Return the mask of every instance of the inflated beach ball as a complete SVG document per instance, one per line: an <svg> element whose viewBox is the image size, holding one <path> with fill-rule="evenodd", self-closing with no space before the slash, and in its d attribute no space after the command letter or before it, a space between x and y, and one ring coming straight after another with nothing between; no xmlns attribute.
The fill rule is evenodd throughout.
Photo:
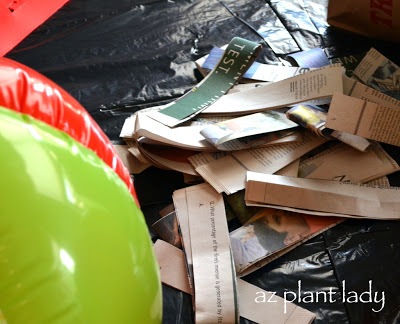
<svg viewBox="0 0 400 324"><path fill-rule="evenodd" d="M144 218L134 198L134 191L124 178L125 171L117 173L118 159L113 154L106 137L91 120L85 112L66 102L64 108L45 106L46 98L38 100L43 122L29 114L22 114L25 105L18 102L23 96L19 91L17 97L5 83L5 79L0 77L0 101L4 102L4 93L8 94L8 102L12 108L0 107L0 226L0 324L3 317L8 324L33 323L160 323L162 314L161 286L158 267ZM81 116L85 121L79 121L87 129L78 131L66 119L67 111L74 116ZM110 153L109 158L100 157L90 145L95 142L104 144L105 151ZM44 88L32 82L32 88L47 95L58 87ZM29 73L17 69L13 72L29 78ZM24 98L39 96L37 91ZM14 109L19 105L22 109Z"/></svg>

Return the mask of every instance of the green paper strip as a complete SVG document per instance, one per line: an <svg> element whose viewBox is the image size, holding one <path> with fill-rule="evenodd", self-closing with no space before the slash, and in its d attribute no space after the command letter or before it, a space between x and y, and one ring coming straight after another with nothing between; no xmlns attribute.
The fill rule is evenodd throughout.
<svg viewBox="0 0 400 324"><path fill-rule="evenodd" d="M220 61L207 77L189 92L167 107L151 115L151 117L169 126L174 126L192 117L212 104L227 92L245 73L258 55L261 49L261 45L238 37L232 39Z"/></svg>

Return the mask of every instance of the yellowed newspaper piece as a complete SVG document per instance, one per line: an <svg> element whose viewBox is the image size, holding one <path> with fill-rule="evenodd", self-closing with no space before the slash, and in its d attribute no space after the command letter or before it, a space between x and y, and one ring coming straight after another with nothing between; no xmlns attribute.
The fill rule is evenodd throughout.
<svg viewBox="0 0 400 324"><path fill-rule="evenodd" d="M282 249L275 252L256 262L250 266L240 271L238 275L239 277L243 277L257 270L266 265L285 254L294 249L298 246L329 229L335 226L345 220L338 218L338 221L327 226L326 227L315 232Z"/></svg>
<svg viewBox="0 0 400 324"><path fill-rule="evenodd" d="M197 167L196 171L219 192L224 192L227 194L231 194L245 188L246 173L248 170L257 172L274 173L299 158L306 153L327 141L305 130L302 132L303 142L289 144L279 145L268 147L263 147L233 152L232 154L204 165Z"/></svg>
<svg viewBox="0 0 400 324"><path fill-rule="evenodd" d="M229 114L233 115L238 114L256 112L264 110L278 108L310 100L333 96L335 92L343 93L343 88L342 77L343 69L339 66L328 66L280 81L266 84L246 91L225 95L202 112L205 114Z"/></svg>
<svg viewBox="0 0 400 324"><path fill-rule="evenodd" d="M193 264L193 272L195 292L195 315L196 323L239 323L239 313L236 286L236 276L234 270L224 204L222 195L215 192L212 187L206 183L186 188L185 187L188 214Z"/></svg>
<svg viewBox="0 0 400 324"><path fill-rule="evenodd" d="M390 187L390 183L388 177L385 176L368 182L366 184L373 186L388 187Z"/></svg>
<svg viewBox="0 0 400 324"><path fill-rule="evenodd" d="M287 119L285 114L287 109L281 108L282 109L271 110L248 115L237 118L231 119L205 127L200 131L201 135L216 147L221 150L236 150L245 149L261 145L287 135L287 132L277 132L285 130L292 129L299 126L297 124Z"/></svg>
<svg viewBox="0 0 400 324"><path fill-rule="evenodd" d="M283 175L291 177L297 177L300 163L300 158L299 158L276 172L274 173L276 174Z"/></svg>
<svg viewBox="0 0 400 324"><path fill-rule="evenodd" d="M354 76L361 80L365 84L387 95L400 100L400 67L373 48L372 47L354 71Z"/></svg>
<svg viewBox="0 0 400 324"><path fill-rule="evenodd" d="M181 148L171 147L166 146L161 143L155 142L146 138L142 137L137 141L138 148L141 154L152 164L160 168L165 169L173 170L187 174L193 175L197 175L197 173L192 166L187 158L198 153L197 151L186 150Z"/></svg>
<svg viewBox="0 0 400 324"><path fill-rule="evenodd" d="M135 133L138 138L142 136L160 142L164 144L181 148L190 149L199 151L206 150L217 150L215 146L205 139L200 133L200 132L206 125L190 126L182 126L171 128L151 118L144 114L139 113L137 116Z"/></svg>
<svg viewBox="0 0 400 324"><path fill-rule="evenodd" d="M174 191L173 196L173 202L177 219L179 226L181 234L181 241L185 255L189 284L191 291L192 295L194 296L193 270L193 264L191 243L190 234L189 222L189 218L186 197L186 193L185 189L182 189ZM194 306L194 298L193 299L193 308Z"/></svg>
<svg viewBox="0 0 400 324"><path fill-rule="evenodd" d="M213 161L218 160L222 158L231 154L231 152L201 152L201 153L194 155L188 159L195 169L196 169L201 166L206 165L212 162Z"/></svg>
<svg viewBox="0 0 400 324"><path fill-rule="evenodd" d="M129 146L127 145L113 145L117 152L119 156L130 173L137 174L141 172L145 169L150 166L150 164L147 160L143 161L136 158L136 156L132 154Z"/></svg>
<svg viewBox="0 0 400 324"><path fill-rule="evenodd" d="M228 94L237 93L235 92L240 92L252 89L264 84L266 83L262 82L253 82L255 83L250 83L238 84L234 85L227 93Z"/></svg>
<svg viewBox="0 0 400 324"><path fill-rule="evenodd" d="M147 108L143 109L132 114L132 115L125 119L124 123L119 136L124 139L126 138L130 139L131 138L135 138L135 136L136 118L138 114L144 114L148 113L152 111L157 111L165 107L165 105L161 105L163 106L159 106Z"/></svg>
<svg viewBox="0 0 400 324"><path fill-rule="evenodd" d="M334 145L328 149L313 157L303 161L299 168L299 174L301 178L320 179L361 183L365 183L400 170L400 168L396 161L386 153L379 143L375 142L371 145L371 149L366 152L361 152L347 145L340 143Z"/></svg>
<svg viewBox="0 0 400 324"><path fill-rule="evenodd" d="M278 296L274 293L266 291L258 287L237 278L237 284L239 299L239 310L240 316L256 323L271 324L311 324L316 315L307 310L296 305L288 300ZM184 253L180 250L165 242L158 240L154 245L155 253L157 260L160 265L160 269L161 281L165 284L187 293L191 293L187 288L187 278L185 266Z"/></svg>
<svg viewBox="0 0 400 324"><path fill-rule="evenodd" d="M389 219L400 219L400 188L396 187L384 188L365 185L325 180L297 178L257 173L253 172L248 172L245 196L246 202L255 203L259 203L268 207L273 206L279 209L287 209L281 207L291 207L287 210L292 210L304 213L311 214L338 216L354 218Z"/></svg>
<svg viewBox="0 0 400 324"><path fill-rule="evenodd" d="M208 125L211 125L231 118L224 116L213 116L210 118L197 118L184 124L182 126L171 128L147 116L149 112L157 111L164 106L160 106L142 110L134 114L126 119L119 136L122 137L126 140L133 139L137 139L141 137L145 137L164 144L175 147L200 151L214 151L217 149L206 140L199 132Z"/></svg>
<svg viewBox="0 0 400 324"><path fill-rule="evenodd" d="M158 264L160 268L161 281L165 284L172 287L184 292L190 294L192 293L190 288L186 266L183 251L176 247L164 241L159 239L155 243L153 247Z"/></svg>
<svg viewBox="0 0 400 324"><path fill-rule="evenodd" d="M336 225L344 220L344 218L332 217L323 217L284 211L272 208L261 208L246 224L230 233L231 245L235 263L236 272L238 276L245 276L265 265L299 245L326 230ZM281 232L275 232L281 227L283 223L292 226L290 230Z"/></svg>
<svg viewBox="0 0 400 324"><path fill-rule="evenodd" d="M361 83L344 75L343 78L343 94L356 98L364 100L378 104L387 107L400 109L400 101L379 91Z"/></svg>
<svg viewBox="0 0 400 324"><path fill-rule="evenodd" d="M211 162L222 158L223 157L227 156L230 154L223 152L202 152L200 153L195 155L189 158L189 160L192 164L195 169L196 169L201 166L211 163ZM297 177L298 172L300 163L300 159L297 159L281 169L274 174L277 174Z"/></svg>
<svg viewBox="0 0 400 324"><path fill-rule="evenodd" d="M387 107L363 100L337 93L333 96L326 122L326 127L370 139L398 146L400 146L400 109Z"/></svg>

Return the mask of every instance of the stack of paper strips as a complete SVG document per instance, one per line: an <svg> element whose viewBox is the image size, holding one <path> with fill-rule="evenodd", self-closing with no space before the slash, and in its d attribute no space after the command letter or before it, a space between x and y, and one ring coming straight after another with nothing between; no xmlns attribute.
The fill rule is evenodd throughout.
<svg viewBox="0 0 400 324"><path fill-rule="evenodd" d="M151 165L184 173L187 187L174 192L172 205L160 212L160 219L151 226L160 238L153 246L160 264L163 283L192 295L196 323L238 323L241 316L258 323L312 323L313 314L293 304L285 298L275 297L277 302L260 305L254 300L255 289L267 296L265 292L239 279L263 266L304 242L349 218L400 219L400 188L391 187L387 175L400 171L400 167L384 148L390 145L400 146L400 69L374 49L370 50L355 69L352 78L347 77L345 67L339 64L329 64L319 48L308 55L318 55L317 61L328 65L316 68L312 57L301 58L313 68L274 66L254 62L260 49L259 44L235 37L225 50L215 49L206 57L195 62L204 77L197 87L172 103L139 111L126 120L121 132L134 165L131 170L138 173ZM229 232L227 223L235 218L242 224Z"/></svg>

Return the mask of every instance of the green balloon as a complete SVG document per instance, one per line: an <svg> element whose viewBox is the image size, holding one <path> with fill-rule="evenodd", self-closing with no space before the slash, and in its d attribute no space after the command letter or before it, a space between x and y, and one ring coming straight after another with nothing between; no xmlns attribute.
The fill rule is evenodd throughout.
<svg viewBox="0 0 400 324"><path fill-rule="evenodd" d="M74 140L68 135L31 117L0 107L0 180L0 318L2 312L8 324L79 323L97 324L150 323L160 323L162 315L162 297L159 270L153 251L147 227L143 216L123 182L97 155Z"/></svg>

